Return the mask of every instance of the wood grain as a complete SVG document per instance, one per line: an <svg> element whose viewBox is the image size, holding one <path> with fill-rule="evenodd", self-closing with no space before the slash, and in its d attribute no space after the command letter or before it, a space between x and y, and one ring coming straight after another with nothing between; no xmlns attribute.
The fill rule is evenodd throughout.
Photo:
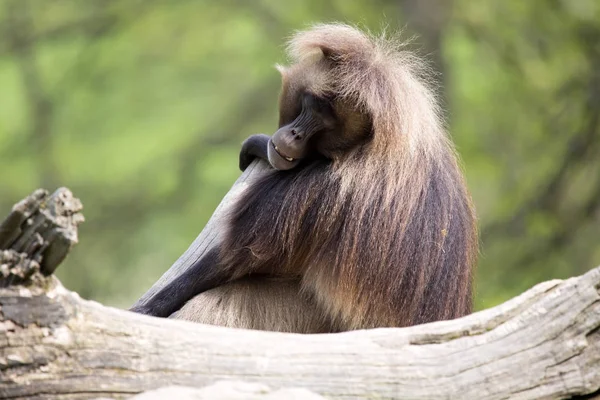
<svg viewBox="0 0 600 400"><path fill-rule="evenodd" d="M1 320L0 327L0 398L84 398L125 396L165 386L176 385L200 388L221 380L240 380L268 385L271 389L302 388L328 398L395 398L418 399L444 398L487 399L556 399L596 392L600 387L600 267L578 278L543 283L500 306L459 319L400 329L380 329L321 335L305 335L239 330L144 316L86 301L65 289L53 277L45 288L13 286L0 289Z"/></svg>

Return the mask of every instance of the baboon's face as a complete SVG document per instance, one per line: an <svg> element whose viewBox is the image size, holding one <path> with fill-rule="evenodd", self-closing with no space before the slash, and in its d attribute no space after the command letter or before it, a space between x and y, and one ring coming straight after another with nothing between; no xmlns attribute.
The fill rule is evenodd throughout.
<svg viewBox="0 0 600 400"><path fill-rule="evenodd" d="M335 77L332 73L330 61L323 59L317 61L295 65L286 69L280 68L282 75L282 91L280 97L280 115L279 128L272 137L268 149L268 158L272 166L279 170L288 170L298 165L302 160L312 156L320 156L332 159L366 138L370 130L367 116L357 111L357 107L336 95L335 86Z"/></svg>

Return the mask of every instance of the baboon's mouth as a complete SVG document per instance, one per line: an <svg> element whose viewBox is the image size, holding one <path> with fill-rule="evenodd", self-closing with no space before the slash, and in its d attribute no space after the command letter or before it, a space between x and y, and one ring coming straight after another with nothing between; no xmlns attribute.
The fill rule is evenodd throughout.
<svg viewBox="0 0 600 400"><path fill-rule="evenodd" d="M271 141L271 143L274 149L277 153L280 156L286 160L286 161L291 162L295 161L296 159L289 157L282 153L280 149Z"/></svg>

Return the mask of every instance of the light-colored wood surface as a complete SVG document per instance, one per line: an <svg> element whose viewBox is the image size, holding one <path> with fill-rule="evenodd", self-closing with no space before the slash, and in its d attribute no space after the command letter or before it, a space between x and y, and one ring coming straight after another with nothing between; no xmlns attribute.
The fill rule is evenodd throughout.
<svg viewBox="0 0 600 400"><path fill-rule="evenodd" d="M117 397L170 385L203 387L220 380L240 380L268 385L272 389L303 388L327 398L486 399L557 399L597 391L600 386L600 267L578 278L543 283L502 305L461 319L399 329L379 329L322 335L304 335L238 330L144 316L86 301L63 288L54 278L45 288L13 286L0 289L1 320L0 325L0 398L76 398Z"/></svg>

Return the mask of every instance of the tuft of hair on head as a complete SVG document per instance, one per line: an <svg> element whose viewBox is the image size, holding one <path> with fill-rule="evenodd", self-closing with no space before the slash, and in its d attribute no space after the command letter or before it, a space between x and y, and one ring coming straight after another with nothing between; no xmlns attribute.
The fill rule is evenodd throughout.
<svg viewBox="0 0 600 400"><path fill-rule="evenodd" d="M345 24L317 24L307 30L297 32L288 43L288 53L293 62L299 63L319 56L331 61L332 76L336 94L355 104L359 109L367 111L372 120L375 146L397 153L399 149L426 152L445 140L442 117L432 86L434 75L425 61L407 49L408 41L401 41L399 33L390 35L385 32L378 36Z"/></svg>

